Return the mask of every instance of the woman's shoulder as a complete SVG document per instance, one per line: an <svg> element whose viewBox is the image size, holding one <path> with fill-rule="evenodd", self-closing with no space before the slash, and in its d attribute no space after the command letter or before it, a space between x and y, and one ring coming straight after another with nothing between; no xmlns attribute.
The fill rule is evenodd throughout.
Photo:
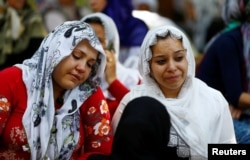
<svg viewBox="0 0 250 160"><path fill-rule="evenodd" d="M21 100L26 98L24 97L26 92L25 85L22 78L22 70L18 68L13 66L2 70L0 72L0 82L1 80L0 87L0 95L2 95L8 99L12 102L18 99ZM19 96L14 96L17 95Z"/></svg>
<svg viewBox="0 0 250 160"><path fill-rule="evenodd" d="M1 70L0 73L0 77L6 79L11 80L11 79L13 80L22 78L22 70L20 68L13 66L11 67L9 67Z"/></svg>
<svg viewBox="0 0 250 160"><path fill-rule="evenodd" d="M124 97L122 101L125 100L125 101L129 101L135 98L143 96L157 97L161 96L161 94L159 90L157 90L155 86L151 86L146 84L140 84L135 86L124 96Z"/></svg>
<svg viewBox="0 0 250 160"><path fill-rule="evenodd" d="M6 88L4 89L10 88L8 89L12 88L14 90L18 88L18 90L23 90L25 87L22 76L22 70L20 68L13 66L11 67L9 67L4 69L0 71L0 82L1 80L0 87L1 89Z"/></svg>
<svg viewBox="0 0 250 160"><path fill-rule="evenodd" d="M91 102L96 101L100 99L103 100L101 99L105 99L102 89L98 86L89 97L87 100L87 102Z"/></svg>
<svg viewBox="0 0 250 160"><path fill-rule="evenodd" d="M214 44L220 45L223 44L230 44L230 42L233 43L241 41L239 40L242 39L242 35L240 27L239 27L237 28L236 28L232 30L225 32L221 32L214 42Z"/></svg>
<svg viewBox="0 0 250 160"><path fill-rule="evenodd" d="M197 78L195 78L195 83L199 86L197 87L198 89L199 95L202 96L212 99L222 100L224 101L225 99L221 92L220 91L209 86L203 81Z"/></svg>

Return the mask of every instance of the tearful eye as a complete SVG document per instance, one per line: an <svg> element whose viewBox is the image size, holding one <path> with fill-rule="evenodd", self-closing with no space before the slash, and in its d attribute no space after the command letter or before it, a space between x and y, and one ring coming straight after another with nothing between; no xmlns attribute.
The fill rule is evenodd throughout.
<svg viewBox="0 0 250 160"><path fill-rule="evenodd" d="M179 56L181 57L177 57L174 59L178 62L182 61L184 57L185 56Z"/></svg>
<svg viewBox="0 0 250 160"><path fill-rule="evenodd" d="M166 60L157 60L156 63L160 65L167 63L166 62Z"/></svg>

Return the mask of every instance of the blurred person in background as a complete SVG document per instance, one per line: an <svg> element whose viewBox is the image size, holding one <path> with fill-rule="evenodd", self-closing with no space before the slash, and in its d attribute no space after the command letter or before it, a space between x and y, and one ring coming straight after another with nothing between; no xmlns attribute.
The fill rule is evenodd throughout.
<svg viewBox="0 0 250 160"><path fill-rule="evenodd" d="M47 31L40 14L36 9L31 6L35 4L30 0L1 0L0 6L1 4L0 17L0 70L6 67L8 67L17 63L21 63L25 58L30 58L33 54L38 48L43 38L47 35Z"/></svg>
<svg viewBox="0 0 250 160"><path fill-rule="evenodd" d="M49 0L45 2L44 2L43 6L40 9L41 15L42 13L43 20L45 24L48 31L48 32L52 31L55 27L61 24L65 21L78 20L83 16L81 12L80 7L76 5L76 0L57 0L55 1Z"/></svg>
<svg viewBox="0 0 250 160"><path fill-rule="evenodd" d="M178 28L184 32L186 32L185 28L181 28L184 26L180 26L171 19L167 17L162 16L157 12L158 8L158 1L156 0L133 0L133 2L135 10L133 10L133 16L134 16L144 21L148 26L151 29L155 27L166 25L170 25ZM202 59L202 56L198 51L193 42L194 41L190 41L194 52L196 63L199 64L201 59ZM167 5L166 7L168 7Z"/></svg>
<svg viewBox="0 0 250 160"><path fill-rule="evenodd" d="M118 32L116 26L114 22L110 17L103 13L99 12L97 13L93 13L86 16L82 18L82 21L89 23L95 31L105 51L107 58L107 62L104 75L101 79L101 87L103 91L106 98L111 115L112 116L124 95L132 88L137 85L141 83L142 79L137 69L129 68L124 66L120 63L118 59L119 55L119 47L120 49L119 42L120 44Z"/></svg>
<svg viewBox="0 0 250 160"><path fill-rule="evenodd" d="M93 12L102 12L111 17L114 21L117 27L120 39L120 48L119 61L126 67L138 69L137 64L138 66L138 60L140 53L140 46L142 42L144 37L148 31L148 27L145 23L145 22L139 19L134 17L132 14L133 8L134 10L133 5L131 0L122 0L124 1L118 0L89 0L89 3L91 8Z"/></svg>
<svg viewBox="0 0 250 160"><path fill-rule="evenodd" d="M222 13L222 17L226 25L224 29L213 37L209 42L206 47L203 60L202 60L198 69L197 70L197 74L196 76L205 82L210 86L222 92L222 93L230 104L231 113L234 121L235 133L236 133L237 143L250 143L250 57L250 39L249 35L250 31L250 0L226 0L223 6Z"/></svg>
<svg viewBox="0 0 250 160"><path fill-rule="evenodd" d="M177 25L170 19L166 17L161 16L158 12L158 1L156 0L132 0L134 6L133 15L133 16L138 18L142 20L146 23L149 28L152 28L157 26L166 25L172 25L177 27Z"/></svg>
<svg viewBox="0 0 250 160"><path fill-rule="evenodd" d="M220 16L221 4L221 0L210 0L206 1L202 0L175 0L174 3L174 9L175 13L174 14L173 21L185 31L191 39L195 47L196 49L197 47L198 52L202 54L204 50L204 48L206 44L206 38L207 30L209 26L214 18Z"/></svg>
<svg viewBox="0 0 250 160"><path fill-rule="evenodd" d="M135 9L138 10L145 10L154 12L158 13L158 0L132 0L132 2L134 6Z"/></svg>

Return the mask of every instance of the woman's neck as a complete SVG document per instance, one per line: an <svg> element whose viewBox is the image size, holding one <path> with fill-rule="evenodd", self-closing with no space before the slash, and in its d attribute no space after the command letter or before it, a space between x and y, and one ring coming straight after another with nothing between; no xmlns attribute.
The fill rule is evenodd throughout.
<svg viewBox="0 0 250 160"><path fill-rule="evenodd" d="M173 90L162 90L163 93L166 98L177 98L179 94L180 90L181 89L177 89Z"/></svg>
<svg viewBox="0 0 250 160"><path fill-rule="evenodd" d="M54 101L56 102L60 102L60 104L63 100L63 98L65 91L65 90L60 87L59 87L55 85L53 85L53 91Z"/></svg>

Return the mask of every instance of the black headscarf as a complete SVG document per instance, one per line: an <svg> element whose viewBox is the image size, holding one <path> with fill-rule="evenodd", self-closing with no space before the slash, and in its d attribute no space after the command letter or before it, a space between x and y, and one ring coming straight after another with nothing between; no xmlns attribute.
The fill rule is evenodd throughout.
<svg viewBox="0 0 250 160"><path fill-rule="evenodd" d="M170 117L164 105L155 99L150 97L139 97L129 102L125 108L117 128L114 138L112 152L110 157L98 155L91 156L88 160L144 160L160 160L169 158L168 149L167 145L169 141L170 127Z"/></svg>

